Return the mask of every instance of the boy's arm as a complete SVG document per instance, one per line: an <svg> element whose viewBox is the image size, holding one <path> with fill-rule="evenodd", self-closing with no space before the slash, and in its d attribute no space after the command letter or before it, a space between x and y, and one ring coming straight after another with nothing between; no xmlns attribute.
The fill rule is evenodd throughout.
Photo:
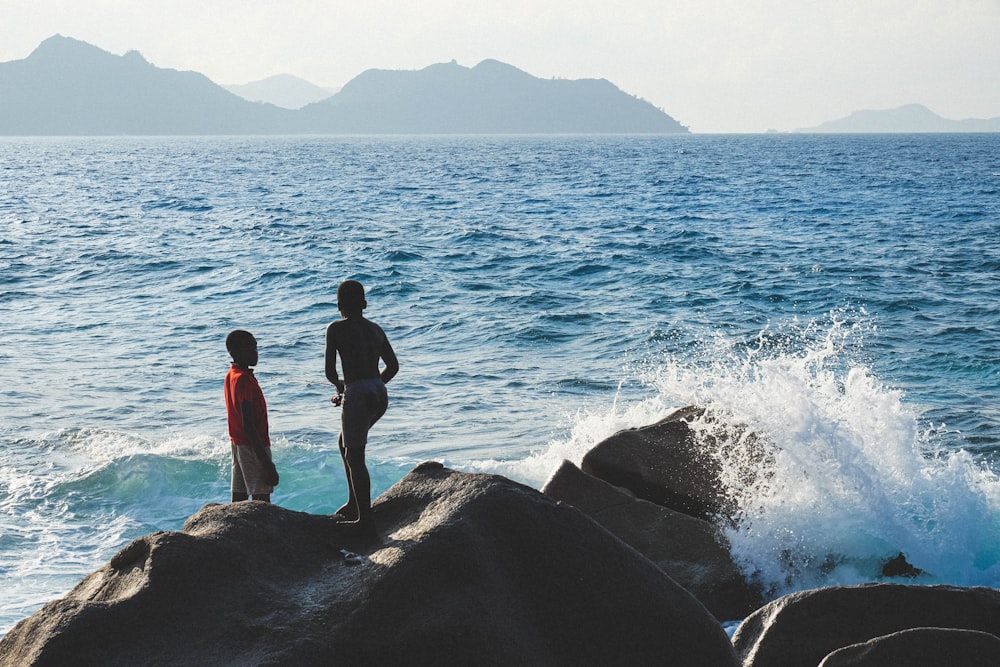
<svg viewBox="0 0 1000 667"><path fill-rule="evenodd" d="M336 364L337 352L336 336L332 324L327 328L326 337L325 362L325 373L328 380L336 386L338 393L342 394L344 391L344 386L343 382L339 377Z"/></svg>
<svg viewBox="0 0 1000 667"><path fill-rule="evenodd" d="M270 476L265 475L265 482L272 486L277 486L279 477L274 464L267 454L261 437L255 426L253 404L249 401L244 401L241 405L241 414L243 423L243 427L250 441L250 445L259 461L265 469L269 467Z"/></svg>
<svg viewBox="0 0 1000 667"><path fill-rule="evenodd" d="M398 373L399 367L398 361L393 349L386 336L384 340L380 355L386 367L380 373L381 379L383 383L387 383Z"/></svg>

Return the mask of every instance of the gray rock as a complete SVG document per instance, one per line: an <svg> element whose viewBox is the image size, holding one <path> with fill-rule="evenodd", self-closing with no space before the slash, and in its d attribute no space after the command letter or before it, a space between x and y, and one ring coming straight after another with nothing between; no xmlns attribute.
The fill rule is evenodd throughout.
<svg viewBox="0 0 1000 667"><path fill-rule="evenodd" d="M916 628L902 631L836 650L825 657L818 667L940 667L945 666L976 667L995 667L1000 664L1000 638L988 633L971 630L936 628Z"/></svg>
<svg viewBox="0 0 1000 667"><path fill-rule="evenodd" d="M757 476L771 469L766 460L769 453L760 438L742 426L719 422L702 408L686 407L676 411L657 423L644 427L620 431L598 444L585 455L581 463L582 470L611 484L628 489L640 498L697 518L732 522L738 509L736 501L721 481L721 459L727 455L729 463L741 466L738 475L742 484L752 484ZM708 427L697 438L689 423L698 418Z"/></svg>
<svg viewBox="0 0 1000 667"><path fill-rule="evenodd" d="M183 665L473 664L591 665L616 664L739 665L734 651L721 627L699 602L649 561L576 509L502 477L459 473L424 463L375 501L374 510L380 533L374 543L353 542L333 520L256 502L206 506L188 520L181 532L158 532L135 541L64 596L17 625L0 642L0 665L134 664Z"/></svg>
<svg viewBox="0 0 1000 667"><path fill-rule="evenodd" d="M974 630L1000 636L1000 590L980 587L926 586L891 584L868 584L859 586L823 588L791 594L769 603L744 620L733 637L734 646L743 659L743 667L799 667L803 665L817 665L828 655L841 648L866 642L875 638L914 628L945 628Z"/></svg>
<svg viewBox="0 0 1000 667"><path fill-rule="evenodd" d="M762 591L748 584L731 557L727 540L718 527L707 521L694 518L635 497L632 493L583 472L569 461L565 461L541 490L552 498L574 505L659 566L667 574L696 597L720 621L743 619L763 604Z"/></svg>

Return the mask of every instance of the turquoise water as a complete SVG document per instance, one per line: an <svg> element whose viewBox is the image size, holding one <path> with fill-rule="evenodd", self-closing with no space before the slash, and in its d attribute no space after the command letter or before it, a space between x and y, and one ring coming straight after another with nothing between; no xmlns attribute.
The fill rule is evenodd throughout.
<svg viewBox="0 0 1000 667"><path fill-rule="evenodd" d="M740 564L777 594L810 586L872 580L882 559L901 550L935 582L1000 586L1000 241L1000 135L781 136L310 138L118 138L0 139L0 524L0 632L67 590L136 536L178 527L203 504L228 498L228 448L221 386L228 364L223 338L234 327L252 330L261 344L258 375L269 403L276 463L283 477L274 501L300 511L331 513L347 497L335 439L338 415L323 374L323 331L335 314L335 287L345 277L360 279L369 290L369 316L384 326L400 358L402 372L390 385L390 410L373 431L368 452L377 494L422 460L435 459L461 470L497 472L539 488L564 458L578 462L589 448L618 429L647 424L688 403L706 404L763 434L780 449L769 484L739 487L739 447L727 453L744 520L730 535Z"/></svg>

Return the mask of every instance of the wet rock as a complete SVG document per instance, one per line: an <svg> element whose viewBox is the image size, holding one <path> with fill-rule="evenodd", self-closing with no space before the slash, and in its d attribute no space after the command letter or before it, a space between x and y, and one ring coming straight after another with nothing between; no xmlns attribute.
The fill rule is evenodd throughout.
<svg viewBox="0 0 1000 667"><path fill-rule="evenodd" d="M988 633L970 630L935 628L917 628L902 631L836 650L824 658L818 667L939 667L945 665L952 665L964 667L995 667L1000 664L1000 638Z"/></svg>
<svg viewBox="0 0 1000 667"><path fill-rule="evenodd" d="M760 475L767 475L771 467L768 463L769 451L760 438L744 426L725 423L699 407L686 407L676 411L659 422L648 426L620 431L598 444L585 455L580 466L583 471L616 486L628 489L640 498L691 516L721 523L733 523L738 509L737 501L722 480L722 462L724 457L741 486L753 484ZM691 425L696 420L703 426L696 432Z"/></svg>
<svg viewBox="0 0 1000 667"><path fill-rule="evenodd" d="M659 566L665 573L690 592L720 621L743 619L764 603L760 589L747 583L731 557L728 542L718 527L707 521L692 517L635 497L631 492L611 485L584 472L566 460L543 487L543 493L555 499L574 505Z"/></svg>
<svg viewBox="0 0 1000 667"><path fill-rule="evenodd" d="M649 561L577 509L499 476L462 474L430 463L417 467L373 504L379 537L367 543L351 537L331 519L254 502L207 506L190 518L181 531L153 533L126 546L110 563L12 629L0 642L0 665L134 664L291 665L366 664L677 664L716 667L739 664L722 628L697 600Z"/></svg>
<svg viewBox="0 0 1000 667"><path fill-rule="evenodd" d="M900 577L911 578L915 578L923 574L922 570L914 566L908 562L904 554L900 552L897 556L885 562L882 569L882 576L889 578Z"/></svg>
<svg viewBox="0 0 1000 667"><path fill-rule="evenodd" d="M744 620L733 637L733 643L743 661L743 667L788 667L819 664L828 655L839 649L914 628L943 628L973 630L1000 636L1000 590L988 588L967 588L948 586L923 586L892 584L868 584L859 586L823 588L791 594L769 603Z"/></svg>

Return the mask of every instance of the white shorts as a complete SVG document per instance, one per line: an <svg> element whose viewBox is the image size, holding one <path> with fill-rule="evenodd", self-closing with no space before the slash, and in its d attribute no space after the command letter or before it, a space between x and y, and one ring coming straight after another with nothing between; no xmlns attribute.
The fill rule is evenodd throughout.
<svg viewBox="0 0 1000 667"><path fill-rule="evenodd" d="M347 450L365 452L369 429L383 416L387 409L388 399L386 387L379 377L355 381L347 384L344 396L341 417L342 424L340 441Z"/></svg>
<svg viewBox="0 0 1000 667"><path fill-rule="evenodd" d="M251 446L238 446L232 443L232 474L231 489L232 493L239 493L253 496L273 493L274 487L264 483L263 479L265 470ZM271 460L271 447L264 447L269 460Z"/></svg>

